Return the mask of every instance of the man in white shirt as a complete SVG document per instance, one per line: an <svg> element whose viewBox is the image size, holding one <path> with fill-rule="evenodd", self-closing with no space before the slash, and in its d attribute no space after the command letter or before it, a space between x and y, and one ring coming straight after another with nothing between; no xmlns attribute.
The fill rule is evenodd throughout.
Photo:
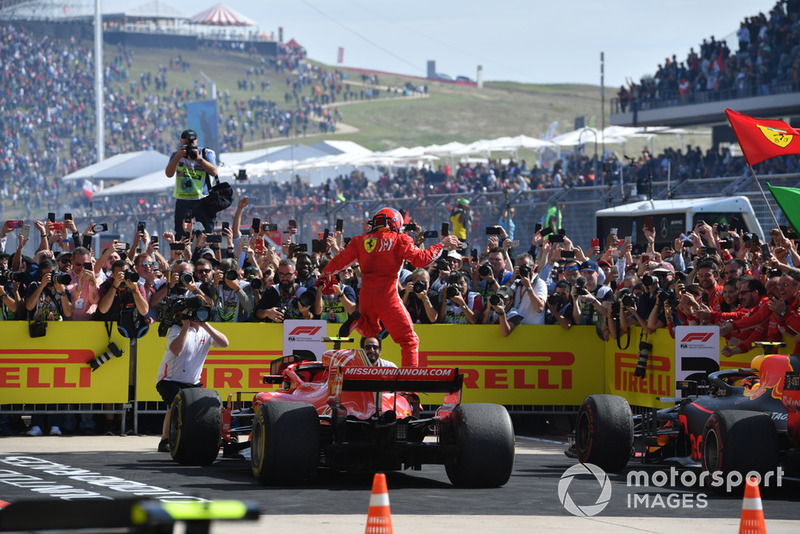
<svg viewBox="0 0 800 534"><path fill-rule="evenodd" d="M229 344L227 337L208 323L182 317L180 326L176 324L172 325L167 334L167 347L162 361L159 367L157 389L168 407L162 430L162 438L158 448L159 452L169 452L169 437L170 409L173 401L178 392L182 389L202 386L200 379L204 363L211 347L226 348Z"/></svg>
<svg viewBox="0 0 800 534"><path fill-rule="evenodd" d="M362 349L364 349L367 357L373 366L380 367L384 367L397 368L397 365L387 360L380 358L381 348L382 350L382 344L380 339L375 337L362 337L360 344Z"/></svg>

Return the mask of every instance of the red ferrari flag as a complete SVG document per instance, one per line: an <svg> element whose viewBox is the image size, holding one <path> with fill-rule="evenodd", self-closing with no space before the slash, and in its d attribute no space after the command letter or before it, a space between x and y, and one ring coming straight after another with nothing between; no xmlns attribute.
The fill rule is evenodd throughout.
<svg viewBox="0 0 800 534"><path fill-rule="evenodd" d="M793 128L783 121L766 119L758 119L726 108L727 116L737 138L747 163L752 166L768 159L783 155L800 154L800 130Z"/></svg>

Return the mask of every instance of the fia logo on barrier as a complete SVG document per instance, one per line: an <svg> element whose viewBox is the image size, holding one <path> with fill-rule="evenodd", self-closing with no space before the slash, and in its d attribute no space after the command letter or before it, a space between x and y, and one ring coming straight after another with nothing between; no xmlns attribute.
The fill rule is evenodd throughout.
<svg viewBox="0 0 800 534"><path fill-rule="evenodd" d="M610 480L602 468L590 463L583 464L579 463L570 467L564 472L559 481L558 490L559 500L566 510L577 517L589 517L597 515L604 510L610 501L612 489ZM572 494L576 495L580 494L579 502L587 500L586 495L593 496L596 492L598 496L594 504L579 505L575 503L569 491L574 479L580 475L592 475L593 481L580 480L572 488Z"/></svg>

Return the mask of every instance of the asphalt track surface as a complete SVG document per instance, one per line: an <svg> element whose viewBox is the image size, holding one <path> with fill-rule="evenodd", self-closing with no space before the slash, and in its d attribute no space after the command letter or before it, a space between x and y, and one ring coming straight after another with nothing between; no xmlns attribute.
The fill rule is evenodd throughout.
<svg viewBox="0 0 800 534"><path fill-rule="evenodd" d="M234 499L258 502L262 515L259 522L216 523L211 532L255 533L280 531L340 533L364 532L372 482L372 474L346 474L323 471L313 484L303 488L263 487L254 480L248 461L222 458L209 467L188 467L175 464L168 454L156 452L157 436L0 437L0 499L10 502L53 499L46 488L61 485L61 491L80 493L90 500L130 498L136 492L164 498ZM627 487L626 474L609 475L611 491L606 507L593 517L577 517L567 512L559 497L559 484L565 471L576 463L563 454L564 446L554 441L517 436L515 467L510 480L503 488L474 490L452 488L442 466L424 466L422 471L389 473L387 477L393 525L396 532L433 533L456 531L460 533L495 532L650 532L679 533L738 532L742 496L716 493L697 487L671 486ZM761 492L769 533L800 532L800 484L784 480L782 487ZM580 476L563 486L574 503L583 508L599 503L601 485L594 476ZM629 464L629 469L645 470L651 475L664 467Z"/></svg>

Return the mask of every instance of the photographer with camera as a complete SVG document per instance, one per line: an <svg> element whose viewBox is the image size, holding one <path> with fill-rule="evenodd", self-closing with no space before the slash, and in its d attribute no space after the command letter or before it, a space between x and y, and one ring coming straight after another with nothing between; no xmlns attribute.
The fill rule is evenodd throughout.
<svg viewBox="0 0 800 534"><path fill-rule="evenodd" d="M432 324L438 321L438 311L440 303L437 295L439 294L429 289L430 274L423 268L416 268L411 274L403 287L402 294L402 301L414 324Z"/></svg>
<svg viewBox="0 0 800 534"><path fill-rule="evenodd" d="M56 270L56 262L50 259L43 259L39 264L39 281L32 282L27 289L25 303L30 319L36 321L62 321L66 318L70 318L73 312L73 306L66 288L71 281L71 275Z"/></svg>
<svg viewBox="0 0 800 534"><path fill-rule="evenodd" d="M99 292L100 298L94 318L96 320L119 322L123 310L131 310L134 306L141 318L149 313L149 304L143 287L139 285L139 275L132 271L128 270L128 264L123 260L117 260L112 265L112 272L108 279L100 285Z"/></svg>
<svg viewBox="0 0 800 534"><path fill-rule="evenodd" d="M71 257L72 261L71 269L68 273L71 277L71 282L67 287L73 306L72 320L92 320L100 299L99 292L100 278L95 274L93 266L90 260L91 254L89 250L81 246L74 249ZM65 255L63 253L58 259Z"/></svg>
<svg viewBox="0 0 800 534"><path fill-rule="evenodd" d="M282 322L287 319L301 319L301 313L297 302L299 295L309 290L299 291L300 287L296 280L295 262L291 259L285 258L280 260L276 276L277 282L265 290L255 309L256 320L268 322Z"/></svg>
<svg viewBox="0 0 800 534"><path fill-rule="evenodd" d="M608 286L602 286L598 285L599 266L592 260L587 260L580 265L580 275L572 289L572 307L571 311L573 324L599 325L601 315L604 319L608 313L608 308L614 299L613 293Z"/></svg>
<svg viewBox="0 0 800 534"><path fill-rule="evenodd" d="M200 380L203 367L211 347L226 348L229 344L228 338L205 321L201 320L185 307L175 318L180 320L180 324L172 324L166 334L166 350L158 371L158 381L155 387L168 407L163 424L161 440L158 446L158 452L169 452L170 409L175 397L181 389L202 387Z"/></svg>
<svg viewBox="0 0 800 534"><path fill-rule="evenodd" d="M224 258L220 264L220 268L213 273L213 279L210 283L202 285L203 290L213 302L214 322L247 322L254 307L252 290L249 283L242 280L237 267L236 258Z"/></svg>
<svg viewBox="0 0 800 534"><path fill-rule="evenodd" d="M470 209L470 203L468 199L463 198L459 198L451 211L449 218L451 230L453 234L461 241L467 241L468 232L472 222L472 217Z"/></svg>
<svg viewBox="0 0 800 534"><path fill-rule="evenodd" d="M484 307L483 297L478 293L469 291L467 277L465 273L458 271L451 271L447 286L443 291L442 300L439 313L440 322L448 324L476 324L480 323Z"/></svg>
<svg viewBox="0 0 800 534"><path fill-rule="evenodd" d="M183 225L184 220L193 216L195 220L202 224L207 233L213 232L215 214L207 214L200 201L209 193L210 181L209 177L217 175L216 156L213 150L206 148L199 148L196 131L188 129L181 132L180 145L177 151L172 154L165 170L165 174L169 178L175 177L174 199L176 198L174 222L176 239L180 240L186 235ZM191 216L187 217L187 212L191 212Z"/></svg>
<svg viewBox="0 0 800 534"><path fill-rule="evenodd" d="M536 273L534 261L531 255L523 252L516 257L515 279L510 288L513 293L513 305L506 318L510 327L508 333L503 332L505 337L520 324L533 325L545 325L545 310L548 290L545 281Z"/></svg>

